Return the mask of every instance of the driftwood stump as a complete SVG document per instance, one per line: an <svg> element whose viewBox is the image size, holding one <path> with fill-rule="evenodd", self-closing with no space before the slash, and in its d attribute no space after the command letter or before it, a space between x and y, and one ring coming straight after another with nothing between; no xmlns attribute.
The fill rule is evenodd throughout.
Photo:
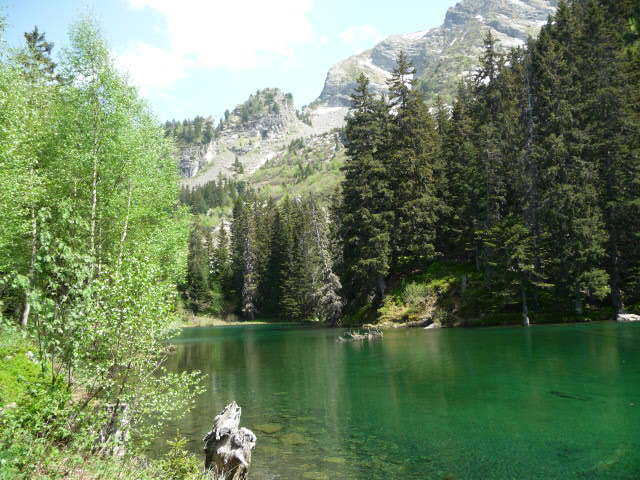
<svg viewBox="0 0 640 480"><path fill-rule="evenodd" d="M205 473L217 475L227 480L243 480L247 478L251 459L251 455L256 443L256 437L250 429L240 428L241 409L235 402L227 405L221 413L215 417L212 428L204 437Z"/></svg>
<svg viewBox="0 0 640 480"><path fill-rule="evenodd" d="M354 342L379 339L383 337L383 332L375 327L370 327L363 330L364 331L356 330L352 330L344 333L344 334L337 338L336 343Z"/></svg>

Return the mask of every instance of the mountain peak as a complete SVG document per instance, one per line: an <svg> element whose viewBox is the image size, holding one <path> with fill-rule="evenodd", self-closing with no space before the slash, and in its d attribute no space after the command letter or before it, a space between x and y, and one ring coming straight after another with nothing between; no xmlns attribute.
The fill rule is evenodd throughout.
<svg viewBox="0 0 640 480"><path fill-rule="evenodd" d="M528 36L535 36L557 6L557 0L465 0L448 9L443 25L433 29L401 35L390 36L371 49L343 60L332 67L328 73L322 93L316 104L332 107L348 107L357 76L362 72L369 78L373 91L380 93L386 92L386 81L395 66L395 59L400 51L405 51L416 68L420 87L431 100L437 95L451 97L456 87L458 78L476 68L483 43L483 34L490 29L504 48L524 45Z"/></svg>

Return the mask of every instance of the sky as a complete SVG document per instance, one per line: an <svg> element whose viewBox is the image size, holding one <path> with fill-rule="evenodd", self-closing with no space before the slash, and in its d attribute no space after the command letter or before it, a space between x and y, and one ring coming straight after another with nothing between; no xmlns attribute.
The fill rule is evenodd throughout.
<svg viewBox="0 0 640 480"><path fill-rule="evenodd" d="M388 35L414 32L438 26L442 23L447 9L455 4L455 0L53 0L0 0L0 14L7 18L5 37L10 46L23 44L23 33L37 25L55 45L54 54L67 44L68 26L83 15L91 15L99 22L117 66L128 74L130 81L148 101L159 120L192 118L197 115L220 117L226 109L232 109L259 88L276 87L293 94L297 108L314 101L320 95L328 69L340 60L373 46Z"/></svg>

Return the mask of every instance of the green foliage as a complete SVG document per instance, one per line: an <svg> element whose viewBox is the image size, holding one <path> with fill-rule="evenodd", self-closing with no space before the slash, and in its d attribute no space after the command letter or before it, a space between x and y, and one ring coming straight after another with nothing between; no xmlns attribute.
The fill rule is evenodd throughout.
<svg viewBox="0 0 640 480"><path fill-rule="evenodd" d="M264 194L280 200L286 196L294 197L312 194L326 197L333 193L343 178L341 168L344 164L345 153L339 137L339 133L334 131L317 138L313 143L301 138L293 141L289 145L285 153L270 160L258 170L250 175L247 180L261 190Z"/></svg>
<svg viewBox="0 0 640 480"><path fill-rule="evenodd" d="M235 109L234 112L239 118L241 123L246 123L250 120L258 116L266 114L279 114L281 109L279 101L289 107L293 107L293 98L292 94L288 93L284 95L277 89L265 89L263 90L257 90L255 94L250 95L249 99L244 103Z"/></svg>
<svg viewBox="0 0 640 480"><path fill-rule="evenodd" d="M365 303L374 298L379 302L384 292L384 279L389 272L391 265L392 248L391 237L393 214L391 207L393 192L390 188L389 172L385 164L383 155L388 137L389 122L387 105L382 101L375 99L370 92L368 79L362 74L352 97L352 108L345 129L347 156L343 169L345 177L341 187L341 195L337 206L338 230L342 243L343 275L346 295L349 300L362 299Z"/></svg>
<svg viewBox="0 0 640 480"><path fill-rule="evenodd" d="M163 472L162 479L171 480L194 480L202 478L202 462L200 461L186 449L187 440L184 437L178 436L172 441L167 441L169 449L159 464L161 471Z"/></svg>
<svg viewBox="0 0 640 480"><path fill-rule="evenodd" d="M20 332L17 328L9 325L4 325L0 318L0 408L7 404L18 401L32 384L42 381L43 368L28 357L28 352L37 352L36 346L28 343L25 338L24 332Z"/></svg>
<svg viewBox="0 0 640 480"><path fill-rule="evenodd" d="M37 25L32 32L25 32L26 49L18 54L17 60L21 65L27 78L32 82L43 82L62 81L62 76L55 74L56 64L52 61L51 56L54 44L46 40L45 33L39 31Z"/></svg>
<svg viewBox="0 0 640 480"><path fill-rule="evenodd" d="M75 450L90 447L92 441L90 425L87 417L80 416L70 401L70 391L60 383L55 384L35 383L30 386L25 395L21 397L16 407L8 409L0 413L0 479L60 478L61 474L55 466L61 459L63 449ZM79 456L71 454L65 459L70 463L79 461Z"/></svg>
<svg viewBox="0 0 640 480"><path fill-rule="evenodd" d="M458 286L462 277L469 277L474 275L473 269L468 266L442 262L433 262L423 273L410 276L403 279L397 287L390 289L385 298L383 304L378 310L378 319L382 322L395 322L419 320L427 316L435 316L438 310L448 309L446 302Z"/></svg>

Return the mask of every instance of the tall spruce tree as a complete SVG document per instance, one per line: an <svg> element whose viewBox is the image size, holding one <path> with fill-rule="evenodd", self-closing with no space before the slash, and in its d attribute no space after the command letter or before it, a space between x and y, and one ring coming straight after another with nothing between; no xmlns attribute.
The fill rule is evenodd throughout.
<svg viewBox="0 0 640 480"><path fill-rule="evenodd" d="M436 222L442 206L436 195L437 191L434 182L434 167L438 161L438 142L435 123L419 90L415 88L415 70L403 52L397 57L397 65L388 82L392 117L390 121L390 134L384 156L384 166L386 170L390 189L392 191L391 206L393 217L393 226L390 233L393 268L398 271L424 266L435 254L435 244Z"/></svg>
<svg viewBox="0 0 640 480"><path fill-rule="evenodd" d="M624 34L631 11L631 3L623 1L610 3L597 0L588 0L578 12L576 39L576 63L580 74L576 115L582 127L585 138L584 159L599 172L598 193L607 235L606 248L606 269L609 274L612 304L617 313L624 309L623 289L625 280L638 265L633 246L637 241L636 232L640 231L640 211L633 201L638 199L637 179L640 174L640 162L637 137L640 133L637 123L638 104L629 103L638 84L630 80L629 76L632 72L627 66L624 55Z"/></svg>
<svg viewBox="0 0 640 480"><path fill-rule="evenodd" d="M476 257L475 232L477 228L478 208L479 202L477 197L479 193L475 183L480 174L477 162L477 154L474 142L474 124L473 120L470 89L462 82L452 108L451 117L446 128L441 131L441 156L443 163L443 176L447 178L447 186L442 198L446 206L438 224L438 244L440 252L449 260L465 263L471 262Z"/></svg>
<svg viewBox="0 0 640 480"><path fill-rule="evenodd" d="M386 167L383 156L388 136L388 117L387 108L383 101L373 97L369 90L369 80L362 74L357 81L357 86L351 98L352 104L345 130L347 157L343 169L345 178L342 184L342 199L340 211L340 236L343 244L344 288L349 299L366 298L373 292L380 302L385 290L385 278L389 271L391 250L390 233L392 227L391 206L392 199Z"/></svg>
<svg viewBox="0 0 640 480"><path fill-rule="evenodd" d="M575 312L581 316L584 297L593 291L600 297L604 292L605 274L599 267L603 258L606 234L597 195L597 176L598 166L585 153L587 140L580 126L578 112L579 104L578 99L579 73L575 58L580 53L574 38L575 26L574 11L561 1L554 22L543 28L533 54L535 78L534 89L534 134L538 140L533 154L540 177L540 242L549 257L546 267L548 281L555 285L558 293L567 295L575 300Z"/></svg>

